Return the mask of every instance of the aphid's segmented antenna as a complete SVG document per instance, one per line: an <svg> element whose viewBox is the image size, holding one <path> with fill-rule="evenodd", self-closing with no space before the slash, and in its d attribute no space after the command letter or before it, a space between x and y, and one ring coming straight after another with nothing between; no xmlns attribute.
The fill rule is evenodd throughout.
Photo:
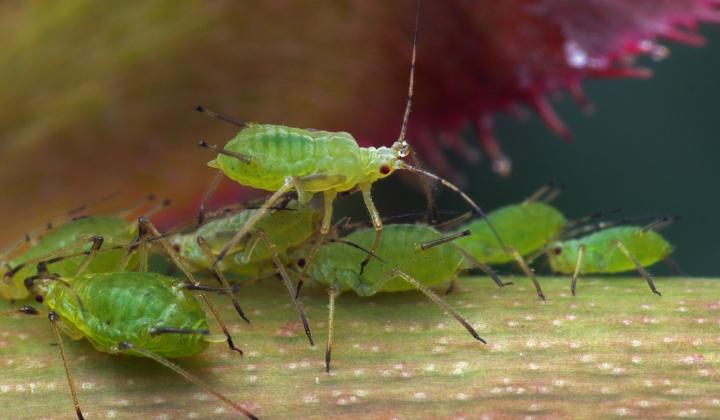
<svg viewBox="0 0 720 420"><path fill-rule="evenodd" d="M197 227L203 224L205 220L206 214L205 216L206 208L207 204L212 196L216 190L220 182L224 176L222 172L217 170L204 194L198 210L197 223Z"/></svg>
<svg viewBox="0 0 720 420"><path fill-rule="evenodd" d="M13 315L17 314L32 315L37 315L40 313L35 308L28 306L24 306L17 308L0 312L0 317L10 316Z"/></svg>
<svg viewBox="0 0 720 420"><path fill-rule="evenodd" d="M247 123L233 119L229 117L224 116L213 111L209 110L199 104L195 109L196 111L204 114L211 117L231 124L240 128L245 128L247 125Z"/></svg>
<svg viewBox="0 0 720 420"><path fill-rule="evenodd" d="M216 153L224 155L235 158L247 164L252 163L252 158L248 156L238 153L226 150L216 145L211 145L202 140L198 140L198 145L199 147L211 150Z"/></svg>
<svg viewBox="0 0 720 420"><path fill-rule="evenodd" d="M445 186L458 194L474 209L475 213L485 220L504 251L509 252L507 247L499 234L493 225L488 219L486 213L465 193L459 188L443 178L431 173L409 165L403 161L398 161L398 169L402 170L406 170L426 176L440 182Z"/></svg>
<svg viewBox="0 0 720 420"><path fill-rule="evenodd" d="M566 187L564 184L557 184L549 193L549 194L542 199L542 203L548 204L552 202L558 195L564 191L565 191Z"/></svg>
<svg viewBox="0 0 720 420"><path fill-rule="evenodd" d="M355 248L362 251L371 257L376 259L384 264L384 263L388 262L380 257L378 255L371 251L353 242L341 239L332 239L327 242L334 243L339 243L347 245Z"/></svg>
<svg viewBox="0 0 720 420"><path fill-rule="evenodd" d="M534 192L528 197L525 199L523 203L529 203L541 200L542 197L555 187L557 181L553 180L549 180L549 181L543 184L539 189Z"/></svg>
<svg viewBox="0 0 720 420"><path fill-rule="evenodd" d="M406 141L407 128L412 107L412 103L414 86L414 76L416 61L417 40L419 27L420 5L420 0L417 0L416 4L415 25L412 44L412 52L407 100L400 133L397 142L399 149L399 155L403 157L407 156L409 152L409 146Z"/></svg>
<svg viewBox="0 0 720 420"><path fill-rule="evenodd" d="M602 210L590 214L567 222L564 229L567 231L571 228L583 225L594 220L605 216L611 214L620 213L623 209L617 208Z"/></svg>
<svg viewBox="0 0 720 420"><path fill-rule="evenodd" d="M55 313L51 311L48 316L54 332L58 341L58 345L63 363L68 383L71 393L76 413L79 420L84 420L84 419L77 395L76 389L70 370L69 364L67 359L61 334L57 325L58 317Z"/></svg>
<svg viewBox="0 0 720 420"><path fill-rule="evenodd" d="M211 387L179 366L164 358L148 350L136 346L129 342L125 341L118 344L117 347L121 350L130 350L137 353L142 356L151 359L164 366L172 370L190 382L202 388L207 392L213 395L247 417L254 420L259 420L256 416L246 409Z"/></svg>

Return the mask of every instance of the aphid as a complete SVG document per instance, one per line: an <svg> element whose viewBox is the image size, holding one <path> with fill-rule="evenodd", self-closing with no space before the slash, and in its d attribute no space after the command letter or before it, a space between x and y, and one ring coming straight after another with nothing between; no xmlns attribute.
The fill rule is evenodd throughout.
<svg viewBox="0 0 720 420"><path fill-rule="evenodd" d="M663 227L675 219L666 216L644 227L638 226L616 226L601 230L579 238L553 242L546 253L553 273L572 274L571 293L575 295L577 281L579 274L603 274L618 273L635 270L646 280L653 293L662 295L657 289L651 276L645 268L669 257L673 250L671 245L655 230Z"/></svg>
<svg viewBox="0 0 720 420"><path fill-rule="evenodd" d="M549 183L521 203L510 205L492 211L487 214L487 219L503 238L507 247L499 246L492 231L488 227L488 223L481 219L474 220L460 226L457 231L471 230L472 234L465 237L458 238L455 244L479 262L492 265L516 262L533 282L539 297L545 298L535 275L523 258L541 249L551 241L555 239L568 227L569 223L561 212L548 204L560 190ZM550 194L542 198L546 193Z"/></svg>
<svg viewBox="0 0 720 420"><path fill-rule="evenodd" d="M382 242L374 254L381 263L369 265L362 272L358 264L366 258L374 237L373 229L365 229L354 232L334 242L324 244L320 247L314 264L307 269L309 278L328 286L329 302L328 339L326 353L326 371L330 370L332 339L336 298L343 292L352 291L361 296L366 297L381 292L397 292L417 289L423 293L433 302L449 313L465 327L475 339L485 343L472 326L455 310L429 288L452 279L462 270L465 260L464 254L449 242L469 232L462 232L445 236L430 226L413 224L392 224L386 226L386 231ZM304 259L300 258L299 264L303 268Z"/></svg>
<svg viewBox="0 0 720 420"><path fill-rule="evenodd" d="M197 298L188 290L199 290L199 284L166 242L161 237L158 242L185 273L191 283L180 282L163 274L144 272L127 272L81 273L61 276L50 271L54 264L81 256L86 262L101 253L102 242L94 239L92 250L51 259L37 264L37 275L26 278L24 282L29 292L48 309L48 317L56 335L78 419L84 419L62 340L61 332L76 340L85 338L99 351L112 354L122 354L153 359L209 392L249 418L257 418L251 413L166 358L194 356L205 350L211 342L220 341L210 335L206 316ZM226 327L213 306L202 292L198 293L222 328L230 348L241 353L233 344ZM16 313L36 316L40 311L28 306L4 313L8 315ZM141 229L149 228L157 240L158 236L154 227L141 220ZM87 262L80 267L88 267Z"/></svg>
<svg viewBox="0 0 720 420"><path fill-rule="evenodd" d="M407 126L412 105L416 46L419 18L419 3L416 12L407 102L399 137L391 147L361 147L349 133L294 128L278 125L239 122L198 107L198 111L234 124L241 128L238 134L222 148L201 141L199 145L219 153L208 165L219 171L211 185L215 186L222 174L243 185L275 192L241 228L218 255L214 263L215 267L235 245L282 196L292 190L296 191L301 204L307 203L316 193L323 193L324 213L320 229L320 238L307 254L308 267L330 229L334 201L338 193L354 190L361 192L375 231L375 237L369 249L372 253L379 245L383 225L371 195L371 188L374 183L398 170L405 170L420 174L440 182L460 195L479 214L485 216L480 207L456 186L438 176L408 164L403 159L410 155L411 150L406 138ZM298 291L303 282L305 270L298 277ZM362 269L371 258L368 254L361 263Z"/></svg>
<svg viewBox="0 0 720 420"><path fill-rule="evenodd" d="M288 252L306 246L315 234L320 215L312 206L299 206L295 203L291 203L287 206L271 210L260 219L248 238L239 242L227 255L216 271L212 269L217 254L238 229L257 213L258 209L245 209L223 215L210 219L193 232L171 236L170 241L173 246L194 270L208 269L219 274L218 279L224 287L228 288L228 284L222 273L226 272L254 278L260 278L279 273L277 261L283 266L289 265ZM296 290L288 277L281 276L287 287L311 345L314 344L307 319L301 302L297 298ZM237 312L245 321L249 321L232 293L228 292Z"/></svg>
<svg viewBox="0 0 720 420"><path fill-rule="evenodd" d="M78 216L88 206L81 206L69 212L66 217L47 224L36 232L29 234L3 252L0 262L5 271L0 281L0 295L3 299L16 301L27 298L29 294L23 283L24 279L35 273L35 265L42 260L76 251L83 247L89 251L91 236L101 236L106 245L128 245L138 229L138 223L134 220L130 221L129 216L145 203L155 199L152 195L144 199L142 204L131 207L130 209L107 215ZM97 256L85 268L92 272L100 272L117 271L122 264L131 268L137 265L137 258L130 260L124 257L124 252L118 249ZM55 272L62 276L74 274L80 269L82 257L66 258L54 266ZM143 213L148 217L170 203L166 200ZM139 249L144 272L147 265L147 255L144 244Z"/></svg>

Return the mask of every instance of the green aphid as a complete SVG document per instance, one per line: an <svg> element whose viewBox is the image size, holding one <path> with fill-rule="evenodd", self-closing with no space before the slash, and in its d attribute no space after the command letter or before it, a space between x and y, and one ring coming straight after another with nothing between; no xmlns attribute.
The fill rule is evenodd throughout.
<svg viewBox="0 0 720 420"><path fill-rule="evenodd" d="M146 236L153 236L152 241L161 245L188 277L189 282L181 282L162 274L145 272L86 272L93 264L92 259L101 257L106 251L101 250L102 242L93 238L92 250L54 258L38 263L36 275L26 278L24 284L28 291L48 309L48 316L58 341L78 419L83 417L62 340L61 332L76 340L85 338L100 352L150 358L169 368L217 397L241 413L251 418L257 418L239 404L224 396L166 358L195 356L205 350L211 342L220 342L224 339L210 334L206 315L197 298L189 291L193 289L208 306L222 328L230 348L241 353L234 345L226 327L205 295L200 291L208 288L202 288L169 245L149 222L141 218L139 231L148 233L135 240L129 250L135 249ZM83 259L78 272L73 275L57 275L55 265L61 266L68 261L79 257ZM4 315L19 313L30 315L40 314L37 309L27 306L4 313ZM111 253L128 247L115 246L108 249Z"/></svg>
<svg viewBox="0 0 720 420"><path fill-rule="evenodd" d="M654 284L652 278L645 268L669 257L673 249L669 242L653 229L659 223L654 223L647 227L634 226L621 226L611 227L579 238L553 242L546 252L553 272L565 274L573 274L571 290L575 295L577 279L580 274L602 274L619 273L633 270L637 270L647 281L650 288L655 294L660 295ZM670 217L659 220L661 224L669 223Z"/></svg>
<svg viewBox="0 0 720 420"><path fill-rule="evenodd" d="M522 203L510 205L492 211L487 214L487 222L482 219L476 219L459 227L457 231L470 230L472 234L458 239L455 244L460 247L477 262L493 265L516 262L532 281L540 298L545 299L537 278L526 262L524 258L541 250L549 243L557 238L570 226L576 222L569 222L560 211L548 204L562 190L550 183L541 188ZM498 243L491 226L497 231L504 240L504 246Z"/></svg>
<svg viewBox="0 0 720 420"><path fill-rule="evenodd" d="M371 253L379 247L383 223L372 198L371 189L373 184L399 170L410 171L440 182L457 193L480 215L484 215L479 206L456 186L438 176L410 165L403 160L412 153L406 138L407 125L411 109L419 11L418 7L412 46L412 54L408 96L400 132L397 140L389 147L361 147L350 133L294 128L281 125L239 122L199 107L199 111L239 126L242 130L222 148L201 141L199 145L219 153L208 165L218 170L215 180L222 174L244 186L272 191L272 195L260 208L237 232L218 255L215 264L219 263L241 238L245 236L264 215L286 193L295 190L302 204L306 203L317 193L322 193L324 200L324 214L320 229L321 237L307 254L307 261L311 263L318 248L330 230L335 198L339 193L357 190L361 192L375 231L375 236L369 248ZM298 279L298 291L302 284L305 273L304 269ZM363 267L369 262L370 258L368 254L360 263ZM211 191L218 182L213 181Z"/></svg>
<svg viewBox="0 0 720 420"><path fill-rule="evenodd" d="M285 208L272 210L259 220L254 229L231 249L219 267L223 272L254 278L260 278L277 272L268 248L263 245L257 231L261 230L275 246L284 263L288 263L288 253L307 244L315 234L320 217L320 213L311 206L298 206L295 202ZM217 255L232 237L257 211L256 209L244 209L208 221L192 232L170 237L171 243L196 271L209 268L215 262L197 242L198 237L202 237L214 256Z"/></svg>
<svg viewBox="0 0 720 420"><path fill-rule="evenodd" d="M102 237L106 245L126 245L130 243L138 231L138 224L136 220L130 220L128 216L155 199L152 195L144 199L142 203L115 214L103 215L75 216L80 210L84 210L87 206L82 206L70 212L67 217L43 227L39 232L27 235L23 240L19 241L0 257L0 264L5 270L0 282L0 297L6 300L21 300L28 297L28 292L23 283L24 279L35 273L35 265L41 260L81 250L88 251L91 247L90 239L94 236ZM96 273L136 267L138 263L138 258L127 259L124 251L117 249L97 256L83 270ZM64 276L77 272L83 259L79 257L67 258L53 266L55 273ZM170 203L166 200L147 211L146 216L155 213ZM143 246L141 249L141 263L146 265L147 257Z"/></svg>
<svg viewBox="0 0 720 420"><path fill-rule="evenodd" d="M458 320L477 340L485 342L465 319L429 288L451 280L463 269L465 258L462 252L449 241L468 233L463 232L446 236L429 226L413 224L387 224L382 242L374 254L380 263L369 264L362 272L359 263L369 255L367 248L373 243L374 232L371 228L354 232L338 240L322 245L319 250L314 264L308 268L308 276L315 281L329 286L329 303L328 341L326 353L326 370L330 370L333 324L336 298L341 292L351 291L361 296L367 297L382 292L393 292L413 290L419 290L435 303ZM298 257L299 266L304 265L304 258Z"/></svg>

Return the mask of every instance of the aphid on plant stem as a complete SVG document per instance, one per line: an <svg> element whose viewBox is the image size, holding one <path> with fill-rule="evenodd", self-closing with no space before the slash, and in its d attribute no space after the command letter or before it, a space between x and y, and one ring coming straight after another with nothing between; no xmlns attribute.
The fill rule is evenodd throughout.
<svg viewBox="0 0 720 420"><path fill-rule="evenodd" d="M412 152L406 138L406 132L412 104L414 74L419 14L418 3L413 37L408 96L399 137L391 147L361 147L349 133L294 128L278 125L238 122L199 107L199 111L240 126L241 131L222 148L201 141L199 145L219 153L208 165L219 170L215 180L222 174L243 185L275 192L238 231L218 255L214 265L218 264L235 245L286 192L296 190L301 204L307 203L315 193L322 193L324 198L324 214L320 229L321 236L308 253L307 260L310 267L318 248L330 230L334 201L338 193L357 189L361 192L375 230L375 237L368 249L372 252L379 247L383 225L371 195L371 188L374 183L390 175L397 170L405 170L420 174L440 182L460 195L473 209L476 213L484 217L484 213L476 203L456 186L438 176L408 164L403 160ZM298 279L298 291L302 285L305 273L304 269ZM370 260L369 255L361 263L361 271ZM210 188L218 183L214 180Z"/></svg>
<svg viewBox="0 0 720 420"><path fill-rule="evenodd" d="M601 274L619 273L633 270L637 270L641 276L645 278L653 293L661 295L657 289L651 276L645 268L663 260L670 258L672 247L656 230L661 228L674 221L673 217L664 217L644 227L638 226L616 226L601 230L579 238L554 242L548 248L546 252L553 273L572 274L571 293L575 295L578 276L582 274Z"/></svg>
<svg viewBox="0 0 720 420"><path fill-rule="evenodd" d="M89 250L89 242L92 236L101 236L106 245L129 245L138 227L137 221L129 217L144 205L155 199L151 194L140 204L114 214L104 215L81 215L87 206L82 206L70 211L66 217L51 222L17 242L4 251L0 260L4 273L0 281L0 298L7 300L21 300L27 298L29 294L23 283L24 279L35 272L35 265L42 260L80 250L82 246ZM123 262L125 253L118 249L98 256L86 267L89 272L100 272L117 271L123 263L133 269L138 263L137 257ZM62 276L72 275L80 269L81 257L67 258L54 266L54 271ZM143 212L148 217L170 203L166 200ZM141 245L139 249L141 263L146 267L147 257L145 246Z"/></svg>
<svg viewBox="0 0 720 420"><path fill-rule="evenodd" d="M222 328L230 348L240 352L234 345L225 325L186 267L150 223L142 219L140 230L150 230L153 240L159 243L188 277L189 284L158 273L140 272L117 272L89 273L81 268L89 265L84 263L76 275L61 275L51 272L55 264L71 258L81 257L88 261L101 254L102 239L94 238L91 250L50 259L37 264L37 274L24 280L25 286L48 310L48 316L59 344L59 348L78 419L83 417L62 339L61 332L76 340L85 338L99 351L112 354L121 354L152 359L201 387L249 418L257 418L241 405L231 400L168 359L196 355L205 350L211 342L220 342L224 340L210 335L207 318L197 299L189 290L196 290ZM37 315L40 311L28 306L2 313L8 315L16 314ZM118 246L108 250L112 251L122 248Z"/></svg>
<svg viewBox="0 0 720 420"><path fill-rule="evenodd" d="M367 248L372 244L374 232L370 229L359 230L332 242L321 245L313 265L308 268L303 258L299 257L300 270L307 268L310 279L329 286L329 304L328 341L326 353L326 370L330 371L330 366L335 307L335 301L341 292L352 291L361 296L366 297L381 292L393 292L413 290L419 290L443 310L449 313L465 327L475 339L485 343L472 326L458 313L429 288L452 279L463 269L466 257L460 249L450 242L469 233L462 232L445 236L430 226L413 224L387 224L383 240L374 255L381 263L368 265L364 271L360 271L359 264L369 254ZM488 271L500 286L504 285L492 272Z"/></svg>

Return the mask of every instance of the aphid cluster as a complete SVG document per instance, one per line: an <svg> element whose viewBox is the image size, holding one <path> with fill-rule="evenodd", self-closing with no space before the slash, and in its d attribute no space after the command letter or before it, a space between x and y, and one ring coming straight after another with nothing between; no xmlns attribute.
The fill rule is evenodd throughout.
<svg viewBox="0 0 720 420"><path fill-rule="evenodd" d="M521 203L504 207L486 215L474 200L450 182L405 161L414 152L405 137L412 104L418 10L413 45L407 103L398 139L389 147L360 147L350 134L235 121L199 106L197 110L238 126L241 131L222 148L201 141L199 145L218 154L208 165L218 171L201 205L198 219L161 234L148 218L168 203L106 215L84 215L85 208L73 211L70 216L28 236L3 252L1 263L6 268L0 286L0 297L22 305L3 314L47 315L56 336L78 418L84 418L61 335L77 339L86 338L98 351L153 359L216 396L243 415L256 418L249 410L212 388L168 359L198 355L212 343L225 342L230 350L241 356L242 350L236 347L225 323L205 293L223 293L232 302L240 320L249 321L235 293L238 284L227 280L226 273L248 280L274 276L281 277L311 345L315 344L299 293L305 280L326 287L330 298L325 367L330 372L336 299L345 291L365 297L382 292L418 291L454 318L478 341L485 343L471 324L431 288L450 282L450 293L459 274L468 269L481 269L501 287L507 285L491 267L516 262L534 284L539 297L546 299L529 262L545 254L553 272L572 275L573 294L579 274L622 272L637 269L659 295L645 268L670 255L671 247L655 230L671 220L666 217L643 227L629 221L599 222L600 214L570 221L548 203L560 190L547 186ZM386 224L375 206L371 192L373 184L399 170L409 171L438 182L459 194L471 208L471 213L441 224L415 223ZM222 176L249 187L272 192L259 206L240 206L207 213L204 206ZM333 203L340 194L360 192L369 214L372 228L343 221L333 224ZM180 278L151 271L148 260L152 251L169 258L184 275ZM205 305L224 334L211 335ZM218 283L210 285L198 280L204 274ZM432 192L428 190L429 207L433 210ZM322 207L312 199L320 192ZM135 211L143 215L135 220L129 216ZM23 301L34 298L39 307Z"/></svg>

